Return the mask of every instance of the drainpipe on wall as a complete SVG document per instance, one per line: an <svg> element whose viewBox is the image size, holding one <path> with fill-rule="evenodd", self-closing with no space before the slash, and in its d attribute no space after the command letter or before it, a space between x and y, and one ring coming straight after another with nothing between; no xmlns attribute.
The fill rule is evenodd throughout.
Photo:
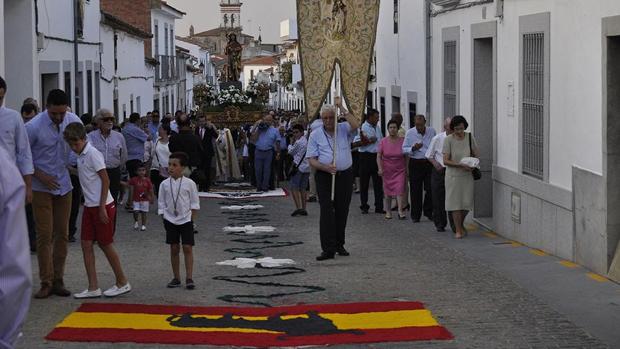
<svg viewBox="0 0 620 349"><path fill-rule="evenodd" d="M432 101L431 96L432 91L431 86L431 60L432 56L431 47L431 42L432 38L431 31L431 0L425 0L425 4L424 7L426 24L425 27L426 49L425 48L426 55L425 60L426 58L426 113L428 118L432 121L432 109L431 105Z"/></svg>
<svg viewBox="0 0 620 349"><path fill-rule="evenodd" d="M79 97L78 83L77 83L79 67L78 56L78 19L80 15L79 10L79 0L73 0L74 6L74 85L73 83L74 96L75 106L74 104L73 112L77 114L80 110L79 105Z"/></svg>

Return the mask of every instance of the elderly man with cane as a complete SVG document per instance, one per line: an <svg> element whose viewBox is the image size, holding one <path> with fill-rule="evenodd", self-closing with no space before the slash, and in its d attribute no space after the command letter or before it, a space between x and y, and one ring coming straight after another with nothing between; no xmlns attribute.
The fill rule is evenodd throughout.
<svg viewBox="0 0 620 349"><path fill-rule="evenodd" d="M336 97L336 106L330 105L323 105L320 115L324 125L310 134L306 156L309 160L310 166L316 169L315 179L320 207L320 236L322 252L316 259L320 261L334 258L337 252L341 257L350 255L344 247L345 241L345 233L352 192L353 173L351 168L352 164L351 150L350 145L355 131L359 126L359 121L342 106L340 98ZM336 114L338 109L345 118L346 122L338 124Z"/></svg>

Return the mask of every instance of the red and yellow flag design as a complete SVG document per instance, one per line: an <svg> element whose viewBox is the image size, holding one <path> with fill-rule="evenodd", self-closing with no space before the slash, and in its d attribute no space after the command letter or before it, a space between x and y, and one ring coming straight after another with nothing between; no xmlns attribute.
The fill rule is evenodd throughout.
<svg viewBox="0 0 620 349"><path fill-rule="evenodd" d="M46 338L50 340L88 342L123 342L173 344L194 344L261 347L277 346L281 347L294 346L430 340L448 340L454 337L434 319L430 311L418 302L385 302L318 305L305 305L269 308L209 307L169 306L122 304L86 303L63 320Z"/></svg>

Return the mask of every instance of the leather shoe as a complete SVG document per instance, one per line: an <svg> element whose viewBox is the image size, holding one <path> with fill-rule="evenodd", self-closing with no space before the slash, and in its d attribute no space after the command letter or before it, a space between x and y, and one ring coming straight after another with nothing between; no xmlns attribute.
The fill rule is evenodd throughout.
<svg viewBox="0 0 620 349"><path fill-rule="evenodd" d="M52 293L52 289L50 285L46 284L42 284L40 289L34 296L34 298L40 299L44 299L49 297Z"/></svg>
<svg viewBox="0 0 620 349"><path fill-rule="evenodd" d="M71 294L71 292L67 290L64 286L63 282L60 280L56 280L58 281L54 281L51 291L52 294L62 297L69 297Z"/></svg>
<svg viewBox="0 0 620 349"><path fill-rule="evenodd" d="M342 247L337 250L337 254L340 256L350 256L350 253L343 247Z"/></svg>
<svg viewBox="0 0 620 349"><path fill-rule="evenodd" d="M324 252L317 256L316 259L317 261L321 261L329 259L334 259L335 257L336 256L332 253L328 253Z"/></svg>

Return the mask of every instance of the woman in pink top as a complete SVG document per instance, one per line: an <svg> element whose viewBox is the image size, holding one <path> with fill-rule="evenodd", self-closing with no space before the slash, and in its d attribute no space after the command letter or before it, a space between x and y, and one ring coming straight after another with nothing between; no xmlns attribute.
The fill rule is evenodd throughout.
<svg viewBox="0 0 620 349"><path fill-rule="evenodd" d="M405 219L406 217L403 212L402 200L402 196L404 192L404 187L406 172L406 158L402 151L402 147L404 138L398 136L398 125L396 121L392 120L387 124L389 136L384 138L380 141L377 156L379 175L383 177L384 201L385 199L384 207L391 208L391 200L395 197L398 204L399 219ZM390 211L387 211L385 218L390 220L392 217Z"/></svg>

